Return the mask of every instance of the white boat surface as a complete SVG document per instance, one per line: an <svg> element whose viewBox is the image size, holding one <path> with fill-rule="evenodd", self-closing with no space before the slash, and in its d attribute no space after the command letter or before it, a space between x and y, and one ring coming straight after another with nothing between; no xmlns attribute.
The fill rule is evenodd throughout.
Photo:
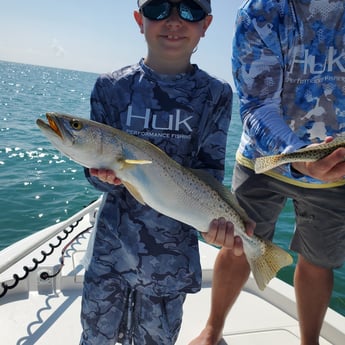
<svg viewBox="0 0 345 345"><path fill-rule="evenodd" d="M67 220L37 232L0 251L0 323L1 327L0 344L9 345L78 345L81 331L80 318L80 308L84 269L81 262L85 252L97 209L100 203L99 198ZM243 345L261 345L265 344L294 345L300 344L296 305L293 287L276 278L272 280L264 291L260 291L256 286L254 279L250 277L234 307L228 317L224 328L223 339L220 344ZM183 322L177 345L185 345L200 333L207 319L210 307L213 265L218 249L200 241L200 251L203 274L203 284L200 292L188 295L184 307ZM321 345L345 345L345 317L329 308L326 315L322 330ZM64 263L60 271L60 260Z"/></svg>

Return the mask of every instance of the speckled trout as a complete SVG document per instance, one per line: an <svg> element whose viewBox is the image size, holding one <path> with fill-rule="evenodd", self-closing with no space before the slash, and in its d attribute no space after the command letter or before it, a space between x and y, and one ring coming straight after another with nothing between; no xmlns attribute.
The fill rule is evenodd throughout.
<svg viewBox="0 0 345 345"><path fill-rule="evenodd" d="M256 173L262 173L277 167L283 164L291 163L296 162L311 162L316 161L325 157L331 153L338 148L345 147L345 136L337 136L330 142L304 148L291 153L268 156L260 157L255 160L254 168Z"/></svg>
<svg viewBox="0 0 345 345"><path fill-rule="evenodd" d="M158 212L187 224L200 231L207 231L212 220L223 217L234 224L235 234L242 238L245 254L259 288L263 290L271 279L275 276L279 269L292 263L292 258L287 252L270 242L260 239L255 236L248 236L245 231L245 223L249 218L229 190L209 174L203 171L187 169L176 162L160 149L151 143L147 141L106 125L93 121L64 114L52 113L47 113L48 123L38 118L37 125L53 145L65 155L86 168L107 169L113 170L132 196L139 202L150 206Z"/></svg>

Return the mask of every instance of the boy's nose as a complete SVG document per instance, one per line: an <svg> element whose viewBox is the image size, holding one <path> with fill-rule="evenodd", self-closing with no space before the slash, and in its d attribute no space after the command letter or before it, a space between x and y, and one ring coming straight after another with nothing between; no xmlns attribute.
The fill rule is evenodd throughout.
<svg viewBox="0 0 345 345"><path fill-rule="evenodd" d="M181 19L178 13L178 10L175 8L173 8L169 17L167 18L167 22L170 24L174 24L178 23L179 24L181 23Z"/></svg>

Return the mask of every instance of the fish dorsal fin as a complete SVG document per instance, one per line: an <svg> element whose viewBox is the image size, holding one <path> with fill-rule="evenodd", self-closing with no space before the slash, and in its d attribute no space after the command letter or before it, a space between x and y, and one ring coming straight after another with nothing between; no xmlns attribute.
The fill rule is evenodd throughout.
<svg viewBox="0 0 345 345"><path fill-rule="evenodd" d="M143 198L136 188L131 184L128 182L122 181L122 182L128 191L140 204L144 205L146 204Z"/></svg>
<svg viewBox="0 0 345 345"><path fill-rule="evenodd" d="M206 184L208 185L218 193L222 199L232 206L232 208L236 210L239 213L243 220L248 220L249 218L245 211L243 209L238 203L234 195L231 191L230 189L225 186L209 173L203 170L195 169L189 169L190 171Z"/></svg>

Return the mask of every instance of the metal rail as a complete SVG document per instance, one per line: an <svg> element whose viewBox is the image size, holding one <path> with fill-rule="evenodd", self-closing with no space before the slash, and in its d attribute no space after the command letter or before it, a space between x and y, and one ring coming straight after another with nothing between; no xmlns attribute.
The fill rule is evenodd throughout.
<svg viewBox="0 0 345 345"><path fill-rule="evenodd" d="M19 241L13 245L3 249L0 253L1 260L0 261L0 274L4 272L23 258L35 250L58 234L71 224L74 223L100 205L101 201L101 197L94 202L80 211L78 212L68 219L56 225L54 225L38 232L30 236L32 240L28 241L26 239Z"/></svg>

